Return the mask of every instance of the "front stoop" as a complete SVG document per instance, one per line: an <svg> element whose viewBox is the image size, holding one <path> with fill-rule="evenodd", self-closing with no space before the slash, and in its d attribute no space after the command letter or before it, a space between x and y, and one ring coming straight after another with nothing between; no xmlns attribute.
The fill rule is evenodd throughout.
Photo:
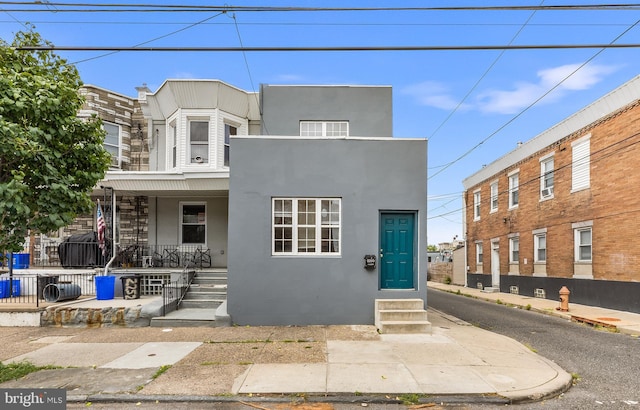
<svg viewBox="0 0 640 410"><path fill-rule="evenodd" d="M375 326L381 334L410 334L431 333L431 323L428 321L427 312L424 308L424 302L420 299L375 299Z"/></svg>
<svg viewBox="0 0 640 410"><path fill-rule="evenodd" d="M230 326L229 321L227 317L218 313L222 304L226 315L227 277L227 272L220 271L218 272L198 272L180 305L179 309L169 313L165 316L155 317L151 319L151 327L209 327Z"/></svg>

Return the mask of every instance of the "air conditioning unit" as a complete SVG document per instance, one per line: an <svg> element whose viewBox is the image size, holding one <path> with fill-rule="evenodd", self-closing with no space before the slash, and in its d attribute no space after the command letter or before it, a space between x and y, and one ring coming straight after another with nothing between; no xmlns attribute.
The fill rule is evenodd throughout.
<svg viewBox="0 0 640 410"><path fill-rule="evenodd" d="M549 187L549 188L542 189L541 192L542 197L544 198L552 196L554 191L553 192L553 187Z"/></svg>
<svg viewBox="0 0 640 410"><path fill-rule="evenodd" d="M112 156L111 159L111 166L114 167L119 167L120 165L120 160L118 156Z"/></svg>

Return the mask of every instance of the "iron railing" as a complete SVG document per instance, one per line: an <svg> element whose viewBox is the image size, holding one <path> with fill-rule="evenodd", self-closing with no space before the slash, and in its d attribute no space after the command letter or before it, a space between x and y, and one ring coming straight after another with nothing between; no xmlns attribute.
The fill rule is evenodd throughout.
<svg viewBox="0 0 640 410"><path fill-rule="evenodd" d="M195 268L211 268L213 262L211 250L201 245L157 245L135 244L118 244L116 248L116 258L110 267L117 268L138 268L145 267L178 268L190 267ZM110 248L103 254L97 242L61 242L45 238L33 247L33 255L29 255L30 267L52 267L81 268L104 267L110 258ZM6 265L8 261L4 259L0 264Z"/></svg>
<svg viewBox="0 0 640 410"><path fill-rule="evenodd" d="M162 310L162 316L166 316L166 314L179 309L183 299L190 287L196 274L193 269L185 268L177 279L167 284L163 285L162 292L163 301Z"/></svg>
<svg viewBox="0 0 640 410"><path fill-rule="evenodd" d="M12 276L6 273L0 275L0 304L21 304L39 307L43 301L55 302L72 299L82 296L95 296L96 292L94 281L95 273L84 273L36 274L15 274Z"/></svg>

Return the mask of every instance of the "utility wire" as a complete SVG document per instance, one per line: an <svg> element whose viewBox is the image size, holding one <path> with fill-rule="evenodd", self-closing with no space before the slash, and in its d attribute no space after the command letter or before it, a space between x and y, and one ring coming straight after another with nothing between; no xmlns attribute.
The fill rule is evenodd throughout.
<svg viewBox="0 0 640 410"><path fill-rule="evenodd" d="M607 49L614 45L615 42L640 23L639 19L611 41L610 46L605 46L588 59L542 95L509 120L470 149L432 175L428 176L427 180L431 179L461 160L474 151L487 141L496 135L517 119L557 88L577 72L593 60Z"/></svg>
<svg viewBox="0 0 640 410"><path fill-rule="evenodd" d="M615 44L609 43L607 44L559 44L553 45L549 44L529 45L491 45L469 46L330 46L308 47L289 47L285 46L265 47L142 47L136 46L130 47L122 46L21 46L16 48L17 50L32 51L116 51L139 52L320 52L391 51L469 51L492 50L520 50L543 49L585 49L598 48L602 50L612 48L640 48L640 43Z"/></svg>

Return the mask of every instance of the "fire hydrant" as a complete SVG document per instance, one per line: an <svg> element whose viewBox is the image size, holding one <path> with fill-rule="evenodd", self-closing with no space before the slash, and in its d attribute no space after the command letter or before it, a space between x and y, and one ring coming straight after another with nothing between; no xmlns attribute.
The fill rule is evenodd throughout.
<svg viewBox="0 0 640 410"><path fill-rule="evenodd" d="M569 289L565 286L564 286L560 289L559 293L560 299L560 307L557 308L557 310L565 312L569 311L569 297L570 293Z"/></svg>

